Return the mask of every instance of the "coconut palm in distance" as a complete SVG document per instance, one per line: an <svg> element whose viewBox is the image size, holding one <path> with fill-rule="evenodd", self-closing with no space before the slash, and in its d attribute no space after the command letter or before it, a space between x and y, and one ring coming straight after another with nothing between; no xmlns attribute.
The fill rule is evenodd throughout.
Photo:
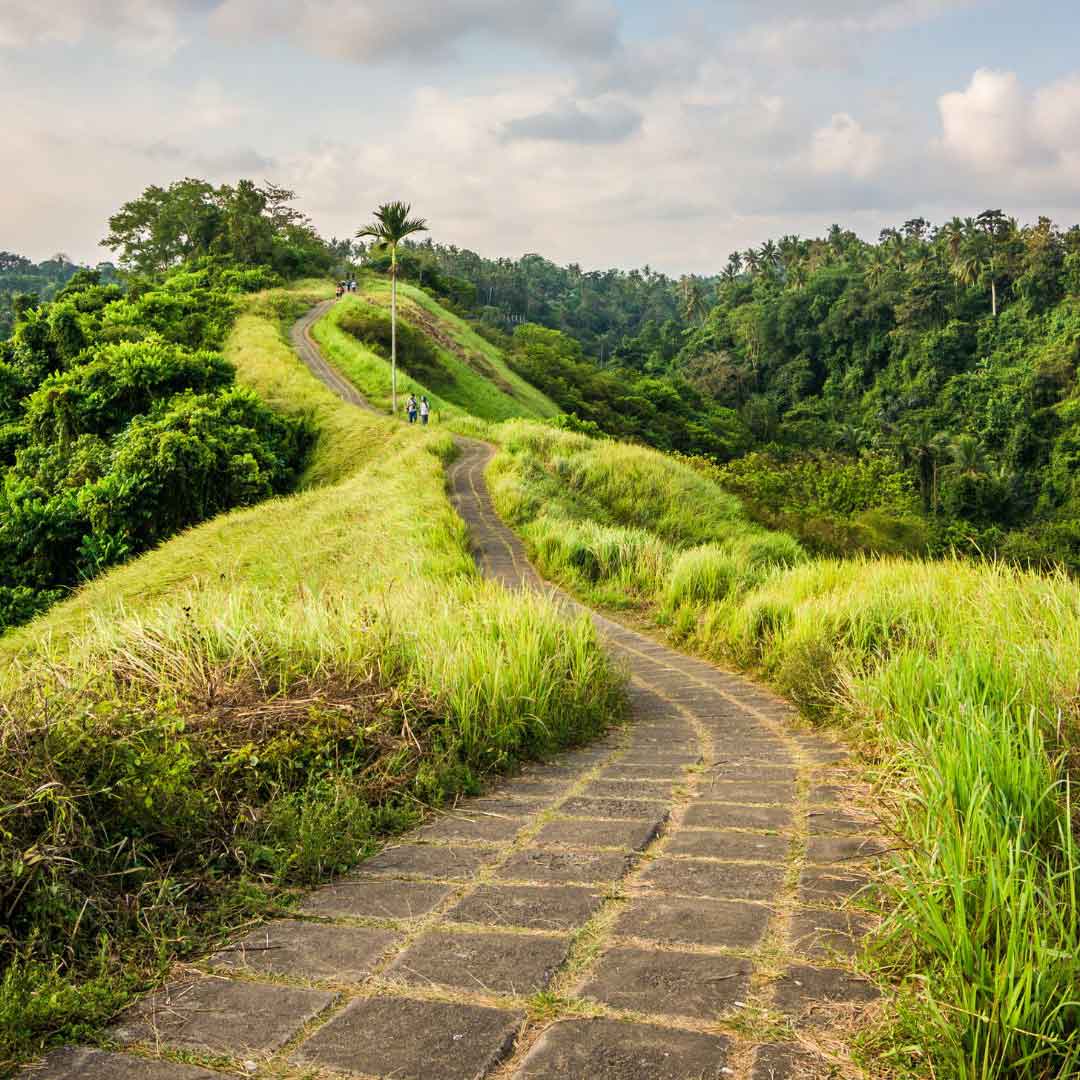
<svg viewBox="0 0 1080 1080"><path fill-rule="evenodd" d="M397 397L396 392L396 307L397 285L397 249L400 242L408 235L429 229L424 218L410 218L411 205L397 201L380 205L374 212L375 221L359 230L355 237L359 239L373 239L373 249L389 251L391 259L391 321L392 413L396 414Z"/></svg>

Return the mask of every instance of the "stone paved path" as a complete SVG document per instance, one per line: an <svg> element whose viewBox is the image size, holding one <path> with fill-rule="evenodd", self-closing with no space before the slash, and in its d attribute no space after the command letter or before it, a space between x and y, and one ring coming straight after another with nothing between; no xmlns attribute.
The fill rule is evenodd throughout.
<svg viewBox="0 0 1080 1080"><path fill-rule="evenodd" d="M598 743L530 768L482 798L468 800L362 864L355 875L312 893L295 917L261 927L195 968L190 977L150 999L115 1029L116 1052L76 1049L58 1053L29 1075L46 1080L206 1080L226 1075L290 1078L340 1076L410 1080L721 1080L776 1080L834 1075L806 1047L823 1026L854 1023L876 993L852 969L850 957L871 919L850 900L867 883L862 864L881 849L835 779L841 748L792 729L790 708L749 682L671 650L608 619L593 617L632 675L632 723ZM494 514L482 475L491 448L465 440L450 483L484 572L511 587L543 588L519 540Z"/></svg>

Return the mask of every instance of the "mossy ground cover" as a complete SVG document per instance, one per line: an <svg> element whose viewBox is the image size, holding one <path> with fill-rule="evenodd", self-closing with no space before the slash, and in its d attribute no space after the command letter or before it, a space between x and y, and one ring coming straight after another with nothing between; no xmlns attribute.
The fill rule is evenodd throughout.
<svg viewBox="0 0 1080 1080"><path fill-rule="evenodd" d="M504 448L489 472L499 513L522 530L544 572L595 602L629 608L662 626L682 647L760 673L817 721L844 725L878 778L881 811L897 832L899 851L887 879L890 917L870 961L900 989L891 1029L878 1034L875 1053L882 1067L903 1076L1044 1078L1074 1076L1080 1066L1080 901L1080 857L1074 844L1070 779L1077 722L1076 687L1080 681L1080 588L1065 576L1041 576L999 564L895 559L811 560L791 538L749 525L731 497L689 466L659 454L527 424L512 424L495 431Z"/></svg>
<svg viewBox="0 0 1080 1080"><path fill-rule="evenodd" d="M445 492L444 467L454 450L447 434L414 429L343 405L309 375L287 345L281 330L298 308L323 292L310 287L258 297L236 324L225 350L243 381L285 412L309 416L320 432L301 493L216 518L93 582L51 612L0 642L0 904L4 913L0 989L0 1063L8 1064L58 1038L89 1038L135 992L157 981L175 959L202 951L220 934L290 902L293 889L347 867L369 850L379 835L415 821L424 807L479 785L485 776L600 731L620 713L621 683L587 622L566 623L545 600L515 595L480 580Z"/></svg>

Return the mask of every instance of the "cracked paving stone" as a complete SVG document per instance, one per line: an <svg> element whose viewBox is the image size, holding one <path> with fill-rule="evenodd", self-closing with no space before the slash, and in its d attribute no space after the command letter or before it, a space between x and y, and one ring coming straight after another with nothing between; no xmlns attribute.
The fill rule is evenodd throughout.
<svg viewBox="0 0 1080 1080"><path fill-rule="evenodd" d="M723 1037L668 1029L651 1025L598 1018L562 1021L548 1027L514 1074L515 1080L551 1080L555 1078L601 1080L720 1080L730 1074L725 1068L730 1042Z"/></svg>
<svg viewBox="0 0 1080 1080"><path fill-rule="evenodd" d="M239 1057L249 1054L264 1054L278 1050L307 1023L334 1001L337 995L330 992L216 978L208 978L159 992L144 1000L130 1017L113 1028L113 1036L121 1043L147 1042L177 1049Z"/></svg>
<svg viewBox="0 0 1080 1080"><path fill-rule="evenodd" d="M307 979L351 983L361 982L368 977L379 957L402 936L389 930L331 925L280 919L252 932L229 949L218 952L209 961L210 967L289 976Z"/></svg>
<svg viewBox="0 0 1080 1080"><path fill-rule="evenodd" d="M672 834L665 849L665 854L731 860L779 862L785 861L791 849L791 841L783 836L727 830L683 830Z"/></svg>
<svg viewBox="0 0 1080 1080"><path fill-rule="evenodd" d="M873 924L868 917L844 910L812 911L797 912L792 921L792 951L812 959L829 959L836 955L852 957L858 953L861 939L869 932Z"/></svg>
<svg viewBox="0 0 1080 1080"><path fill-rule="evenodd" d="M666 820L670 809L666 803L614 798L593 798L577 797L569 800L559 808L559 813L564 816L626 820L647 820L657 822Z"/></svg>
<svg viewBox="0 0 1080 1080"><path fill-rule="evenodd" d="M431 912L451 893L451 888L445 885L421 882L371 880L360 882L344 882L323 887L310 894L299 910L304 915L332 917L380 918L400 920L409 920L421 917Z"/></svg>
<svg viewBox="0 0 1080 1080"><path fill-rule="evenodd" d="M807 846L807 861L812 864L826 864L852 862L874 858L886 852L888 848L884 841L873 837L843 836L845 837L811 836Z"/></svg>
<svg viewBox="0 0 1080 1080"><path fill-rule="evenodd" d="M773 912L766 906L730 901L652 897L632 900L619 915L613 932L617 935L646 939L668 944L680 944L747 949L757 946L763 938Z"/></svg>
<svg viewBox="0 0 1080 1080"><path fill-rule="evenodd" d="M864 1005L879 999L878 990L863 978L839 969L795 965L788 968L777 984L774 1001L777 1008L801 1024L814 1025L829 1021L832 1011L828 1006L841 1005Z"/></svg>
<svg viewBox="0 0 1080 1080"><path fill-rule="evenodd" d="M548 886L484 885L472 892L447 913L446 920L450 922L497 926L510 926L541 930L569 930L583 925L601 905L603 898L595 891L585 887L565 886Z"/></svg>
<svg viewBox="0 0 1080 1080"><path fill-rule="evenodd" d="M817 1055L792 1044L768 1044L758 1048L755 1058L750 1080L828 1080L834 1074L824 1059Z"/></svg>
<svg viewBox="0 0 1080 1080"><path fill-rule="evenodd" d="M777 783L760 780L718 780L702 787L700 797L719 802L749 804L791 804L795 797L795 787L793 783L787 782Z"/></svg>
<svg viewBox="0 0 1080 1080"><path fill-rule="evenodd" d="M739 863L733 864L663 856L652 863L642 875L641 882L668 893L696 896L756 900L770 900L775 898L783 886L786 870L782 865Z"/></svg>
<svg viewBox="0 0 1080 1080"><path fill-rule="evenodd" d="M696 801L690 804L683 819L683 824L688 827L725 828L736 828L766 830L783 830L792 826L792 813L784 807L762 807L742 806L704 801Z"/></svg>
<svg viewBox="0 0 1080 1080"><path fill-rule="evenodd" d="M224 1074L190 1066L85 1048L73 1048L69 1047L49 1054L41 1066L29 1068L18 1074L17 1080L220 1080Z"/></svg>
<svg viewBox="0 0 1080 1080"><path fill-rule="evenodd" d="M865 874L841 872L837 868L823 867L807 867L802 872L799 882L799 901L805 903L832 904L840 904L854 897L865 895L870 891L871 879Z"/></svg>
<svg viewBox="0 0 1080 1080"><path fill-rule="evenodd" d="M575 819L556 819L545 824L534 838L538 845L559 845L578 848L609 847L642 851L659 833L658 823L645 822Z"/></svg>
<svg viewBox="0 0 1080 1080"><path fill-rule="evenodd" d="M832 834L865 834L872 829L872 823L869 818L855 816L843 810L838 809L832 810L827 809L812 811L809 816L809 831L812 836L816 836Z"/></svg>
<svg viewBox="0 0 1080 1080"><path fill-rule="evenodd" d="M551 883L604 883L620 880L633 865L633 856L619 853L574 851L561 848L544 849L538 848L527 848L516 853L495 872L498 878Z"/></svg>
<svg viewBox="0 0 1080 1080"><path fill-rule="evenodd" d="M745 999L752 970L750 962L741 958L670 951L658 951L629 947L615 947L602 956L580 995L594 999L616 1008L648 1014L688 1017L709 1020L716 1019L730 1010L735 1002Z"/></svg>
<svg viewBox="0 0 1080 1080"><path fill-rule="evenodd" d="M484 1075L507 1055L523 1022L524 1013L464 1004L379 997L357 1000L304 1043L292 1057L298 1064L332 1068L349 1073L405 1080L473 1080Z"/></svg>
<svg viewBox="0 0 1080 1080"><path fill-rule="evenodd" d="M386 980L419 986L441 985L479 993L505 993L525 996L545 989L555 971L565 959L569 948L569 938L489 932L449 932L441 930L425 933L399 956L383 976Z"/></svg>
<svg viewBox="0 0 1080 1080"><path fill-rule="evenodd" d="M453 813L439 818L415 831L412 835L415 839L427 841L439 841L456 840L498 843L512 840L523 825L521 819L481 815L467 817L465 813Z"/></svg>
<svg viewBox="0 0 1080 1080"><path fill-rule="evenodd" d="M452 880L462 880L470 878L482 867L500 858L501 852L498 848L459 847L413 844L403 844L385 850L363 862L353 876L358 878L394 876Z"/></svg>

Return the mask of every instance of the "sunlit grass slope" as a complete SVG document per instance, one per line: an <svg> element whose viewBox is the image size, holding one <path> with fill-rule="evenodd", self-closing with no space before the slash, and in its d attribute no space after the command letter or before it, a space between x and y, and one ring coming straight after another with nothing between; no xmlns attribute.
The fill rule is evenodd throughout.
<svg viewBox="0 0 1080 1080"><path fill-rule="evenodd" d="M208 937L281 903L282 887L316 880L357 860L377 834L415 820L419 808L475 786L483 775L598 732L618 715L621 685L586 619L567 624L544 599L518 595L481 580L468 553L464 528L445 495L445 464L452 453L451 438L344 406L308 374L285 343L283 328L302 302L281 292L260 297L236 326L227 349L242 379L279 407L311 416L321 431L304 492L213 520L86 586L79 594L0 644L0 899L6 922L0 934L0 1066L52 1038L86 1036L132 992L153 982L172 959L206 947Z"/></svg>
<svg viewBox="0 0 1080 1080"><path fill-rule="evenodd" d="M894 1032L879 1047L905 1075L970 1078L1051 1078L1080 1074L1080 861L1073 837L1069 766L1075 758L1080 678L1080 587L1069 579L968 562L808 560L791 538L747 527L729 496L693 470L662 455L525 424L503 425L504 450L490 470L499 512L521 529L546 574L601 602L637 606L689 649L761 673L814 719L843 723L879 766L881 806L903 842L887 899L891 913L882 948L870 960L904 986Z"/></svg>
<svg viewBox="0 0 1080 1080"><path fill-rule="evenodd" d="M556 415L559 410L548 398L507 367L499 350L474 332L468 325L417 288L399 283L399 319L428 336L445 370L452 376L452 382L438 393L400 367L398 375L399 395L426 394L441 417L471 416L496 421L519 417L538 419ZM389 411L391 400L391 371L389 361L341 329L340 318L366 305L376 304L381 310L389 305L389 284L382 279L367 276L361 280L361 295L344 297L313 329L313 334L327 356L375 406Z"/></svg>

